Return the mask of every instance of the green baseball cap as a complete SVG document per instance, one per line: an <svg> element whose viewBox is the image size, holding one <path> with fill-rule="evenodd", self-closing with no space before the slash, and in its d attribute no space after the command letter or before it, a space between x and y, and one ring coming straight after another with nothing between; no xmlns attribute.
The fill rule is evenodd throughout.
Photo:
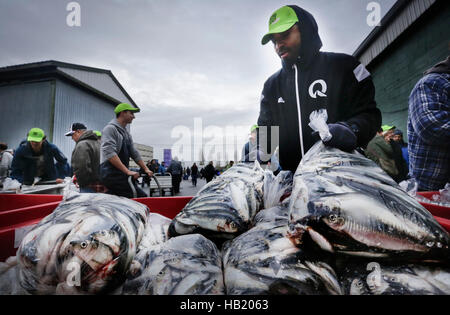
<svg viewBox="0 0 450 315"><path fill-rule="evenodd" d="M98 137L102 137L100 136L102 135L100 131L96 130L93 130L93 131Z"/></svg>
<svg viewBox="0 0 450 315"><path fill-rule="evenodd" d="M390 130L395 128L395 126L385 125L383 125L382 128L383 132Z"/></svg>
<svg viewBox="0 0 450 315"><path fill-rule="evenodd" d="M135 112L140 112L140 109L132 106L130 104L124 103L120 103L120 104L116 106L114 110L115 114L117 114L123 111L127 110Z"/></svg>
<svg viewBox="0 0 450 315"><path fill-rule="evenodd" d="M259 126L255 124L255 125L252 126L250 130L252 132L257 129L259 128Z"/></svg>
<svg viewBox="0 0 450 315"><path fill-rule="evenodd" d="M269 20L269 33L265 34L261 41L262 45L264 45L271 40L272 34L281 33L286 31L292 27L295 23L299 22L297 15L294 10L288 6L284 6L273 13Z"/></svg>
<svg viewBox="0 0 450 315"><path fill-rule="evenodd" d="M45 136L44 132L42 129L38 128L31 128L28 134L27 141L39 142L42 141Z"/></svg>

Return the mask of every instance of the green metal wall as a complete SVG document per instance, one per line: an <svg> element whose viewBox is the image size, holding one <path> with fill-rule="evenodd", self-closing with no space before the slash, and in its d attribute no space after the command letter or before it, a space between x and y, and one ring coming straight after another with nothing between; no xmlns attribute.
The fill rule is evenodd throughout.
<svg viewBox="0 0 450 315"><path fill-rule="evenodd" d="M430 68L438 62L445 59L450 53L450 5L445 5L429 9L433 10L421 18L386 51L380 58L369 65L368 68L372 75L376 90L376 102L382 113L383 124L394 125L404 132L404 137L406 140L409 95L417 82L422 76L424 71Z"/></svg>

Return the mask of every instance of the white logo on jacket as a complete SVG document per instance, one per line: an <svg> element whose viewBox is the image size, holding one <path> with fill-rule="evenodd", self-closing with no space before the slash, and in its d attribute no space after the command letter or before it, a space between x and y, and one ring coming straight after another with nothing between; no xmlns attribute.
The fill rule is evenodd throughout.
<svg viewBox="0 0 450 315"><path fill-rule="evenodd" d="M323 97L327 97L327 95L325 94L327 91L327 85L325 81L321 79L315 81L310 85L309 90L309 94L312 98ZM316 85L320 85L320 89L316 90L314 90L314 88Z"/></svg>

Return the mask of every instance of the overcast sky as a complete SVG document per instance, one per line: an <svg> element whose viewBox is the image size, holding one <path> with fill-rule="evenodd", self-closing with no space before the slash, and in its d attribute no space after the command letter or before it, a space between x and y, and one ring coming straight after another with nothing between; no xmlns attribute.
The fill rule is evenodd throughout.
<svg viewBox="0 0 450 315"><path fill-rule="evenodd" d="M291 2L272 0L78 0L81 10L81 27L68 27L66 20L70 13L67 9L68 0L0 0L0 67L46 60L54 60L111 70L118 80L141 109L132 125L132 134L135 142L154 146L155 157L162 159L162 148L170 148L180 140L180 134L194 134L194 118L201 118L204 145L211 145L214 141L209 136L212 130L228 132L234 128L239 131L238 148L240 158L241 143L246 139L249 127L256 122L259 112L259 99L265 80L282 66L271 44L262 46L260 42L267 29L268 19L275 10L284 5L297 4L312 13L317 20L320 35L324 44L322 50L352 54L373 29L367 22L368 4L374 2L380 5L382 18L396 1L392 0L307 0Z"/></svg>

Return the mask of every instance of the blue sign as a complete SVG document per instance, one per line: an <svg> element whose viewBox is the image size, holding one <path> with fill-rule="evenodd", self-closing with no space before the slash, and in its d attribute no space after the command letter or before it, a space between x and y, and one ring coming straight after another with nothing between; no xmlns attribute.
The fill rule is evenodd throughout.
<svg viewBox="0 0 450 315"><path fill-rule="evenodd" d="M171 149L164 149L164 161L166 166L170 165L170 164L172 160L172 156Z"/></svg>

